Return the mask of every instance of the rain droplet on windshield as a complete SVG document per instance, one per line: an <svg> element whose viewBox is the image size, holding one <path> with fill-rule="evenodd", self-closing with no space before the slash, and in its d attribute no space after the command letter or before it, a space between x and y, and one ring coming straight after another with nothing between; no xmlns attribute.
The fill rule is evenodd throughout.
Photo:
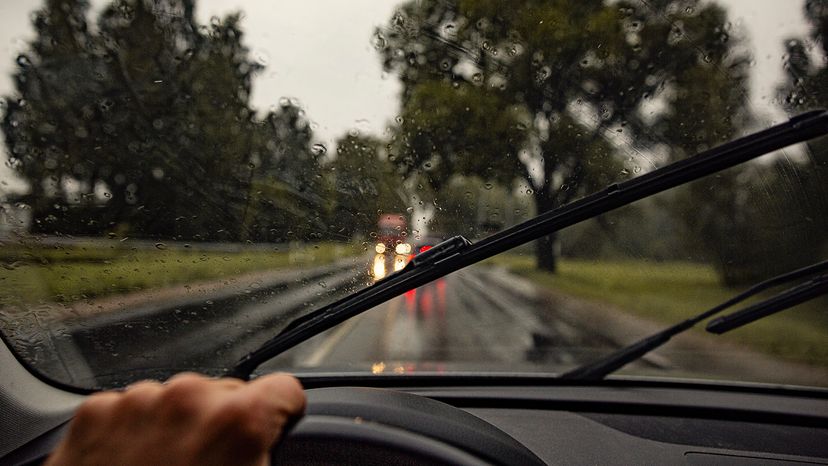
<svg viewBox="0 0 828 466"><path fill-rule="evenodd" d="M325 155L327 152L327 147L321 143L317 143L312 145L311 150L313 154L318 156Z"/></svg>

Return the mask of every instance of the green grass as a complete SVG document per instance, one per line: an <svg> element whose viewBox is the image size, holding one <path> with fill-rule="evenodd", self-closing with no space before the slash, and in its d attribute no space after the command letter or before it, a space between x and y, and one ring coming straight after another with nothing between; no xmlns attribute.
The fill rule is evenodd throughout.
<svg viewBox="0 0 828 466"><path fill-rule="evenodd" d="M5 267L0 270L0 306L46 302L70 302L109 295L205 280L236 276L248 272L297 266L316 266L359 253L362 249L355 245L323 243L284 250L228 252L200 251L196 247L181 249L134 249L118 246L110 248L88 245L65 247L3 246L0 250L0 257Z"/></svg>
<svg viewBox="0 0 828 466"><path fill-rule="evenodd" d="M536 270L532 256L504 256L489 260L542 286L568 294L616 306L632 314L666 324L678 322L726 300L741 290L724 288L712 268L702 264L671 262L662 263L643 261L616 261L600 262L564 260L560 262L558 273L554 274ZM822 299L804 304L758 321L719 337L744 344L768 354L799 362L828 366L828 316L826 300ZM694 332L703 333L703 326L699 326Z"/></svg>

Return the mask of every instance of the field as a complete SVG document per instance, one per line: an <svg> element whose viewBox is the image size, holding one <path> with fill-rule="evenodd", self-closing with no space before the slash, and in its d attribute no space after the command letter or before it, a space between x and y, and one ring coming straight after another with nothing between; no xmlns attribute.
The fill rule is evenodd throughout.
<svg viewBox="0 0 828 466"><path fill-rule="evenodd" d="M199 250L198 245L169 247L160 243L155 247L134 248L119 244L106 245L106 241L86 244L74 244L70 246L38 246L4 245L0 250L0 306L28 303L49 302L70 302L104 296L211 279L217 279L260 270L318 266L358 253L362 249L355 245L326 243L285 247L230 252Z"/></svg>
<svg viewBox="0 0 828 466"><path fill-rule="evenodd" d="M676 323L726 300L741 290L721 287L713 269L707 265L673 262L625 261L603 262L564 260L560 262L558 273L553 274L537 270L531 256L504 255L490 260L542 286L572 295L617 306L626 312L667 324ZM727 338L772 355L805 363L828 366L828 316L826 299L822 298L778 313L716 338ZM699 325L693 332L704 333L703 325Z"/></svg>

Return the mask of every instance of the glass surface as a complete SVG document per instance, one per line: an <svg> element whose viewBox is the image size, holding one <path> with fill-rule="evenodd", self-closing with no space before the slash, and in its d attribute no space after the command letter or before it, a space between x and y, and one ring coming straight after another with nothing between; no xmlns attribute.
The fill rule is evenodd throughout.
<svg viewBox="0 0 828 466"><path fill-rule="evenodd" d="M755 1L413 0L407 1L33 0L0 3L0 288L0 330L5 340L31 368L58 382L81 387L110 387L191 370L217 375L297 317L377 282L447 237L462 235L474 241L618 182L787 119L791 115L828 105L828 7L825 1ZM828 142L825 138L795 146L561 231L411 291L302 344L261 367L261 371L388 374L494 372L559 374L712 306L763 279L828 257ZM823 297L718 337L697 328L622 370L621 374L828 387L828 300Z"/></svg>

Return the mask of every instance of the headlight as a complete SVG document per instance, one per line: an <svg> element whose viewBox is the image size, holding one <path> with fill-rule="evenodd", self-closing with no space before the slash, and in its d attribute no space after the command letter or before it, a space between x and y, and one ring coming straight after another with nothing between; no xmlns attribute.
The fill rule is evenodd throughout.
<svg viewBox="0 0 828 466"><path fill-rule="evenodd" d="M404 255L412 253L411 252L412 248L410 244L406 243L401 243L396 246L395 250L396 254Z"/></svg>
<svg viewBox="0 0 828 466"><path fill-rule="evenodd" d="M371 273L375 280L379 280L385 277L386 274L385 257L380 254L374 257Z"/></svg>
<svg viewBox="0 0 828 466"><path fill-rule="evenodd" d="M398 271L403 269L406 265L407 264L407 260L406 256L402 255L396 255L394 259L394 261L393 265L394 271Z"/></svg>
<svg viewBox="0 0 828 466"><path fill-rule="evenodd" d="M384 243L378 243L375 247L375 249L376 253L381 254L385 253L386 249L386 247Z"/></svg>

